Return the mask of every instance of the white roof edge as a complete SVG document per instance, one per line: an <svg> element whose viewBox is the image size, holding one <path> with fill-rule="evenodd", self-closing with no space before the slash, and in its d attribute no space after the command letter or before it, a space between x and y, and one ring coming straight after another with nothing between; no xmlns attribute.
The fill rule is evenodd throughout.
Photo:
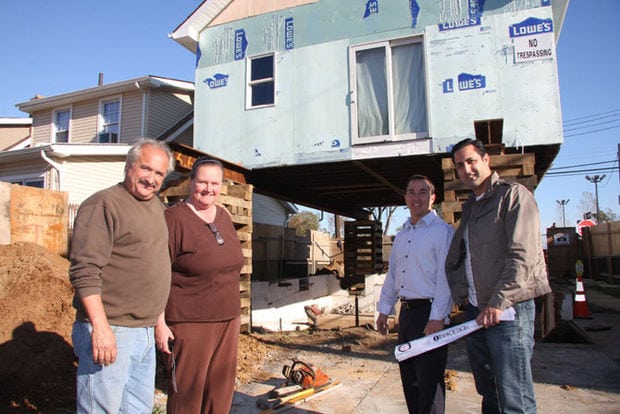
<svg viewBox="0 0 620 414"><path fill-rule="evenodd" d="M205 0L169 35L169 37L189 50L193 53L196 53L199 39L199 34L216 16L230 4L234 0Z"/></svg>
<svg viewBox="0 0 620 414"><path fill-rule="evenodd" d="M144 86L159 87L163 85L179 89L190 91L194 91L194 83L190 81L184 81L156 76L148 75L141 77L117 82L52 96L29 100L15 105L18 109L24 112L28 112L32 110L61 105L66 105L84 97L94 97L118 93L136 88Z"/></svg>
<svg viewBox="0 0 620 414"><path fill-rule="evenodd" d="M32 125L32 118L26 117L14 117L16 118L8 117L0 117L0 125Z"/></svg>
<svg viewBox="0 0 620 414"><path fill-rule="evenodd" d="M129 144L46 144L27 148L4 151L0 152L0 162L9 160L12 158L40 158L39 154L43 151L48 155L63 158L74 156L113 156L126 155L131 147Z"/></svg>

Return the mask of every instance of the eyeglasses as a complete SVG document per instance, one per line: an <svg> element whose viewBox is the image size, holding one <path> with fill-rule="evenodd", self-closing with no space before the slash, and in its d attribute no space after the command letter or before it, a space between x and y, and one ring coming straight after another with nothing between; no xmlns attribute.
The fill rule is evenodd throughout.
<svg viewBox="0 0 620 414"><path fill-rule="evenodd" d="M222 236L220 234L217 228L214 223L208 223L207 225L213 234L218 245L220 245L220 246L224 244L224 240Z"/></svg>

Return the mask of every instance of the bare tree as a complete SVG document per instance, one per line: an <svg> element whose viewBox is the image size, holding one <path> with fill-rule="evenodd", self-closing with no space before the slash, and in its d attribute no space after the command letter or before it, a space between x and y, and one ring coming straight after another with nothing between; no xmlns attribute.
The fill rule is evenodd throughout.
<svg viewBox="0 0 620 414"><path fill-rule="evenodd" d="M384 207L376 207L371 209L372 216L375 221L382 222L383 228L383 233L388 234L390 224L393 216L396 210L399 206L386 206Z"/></svg>

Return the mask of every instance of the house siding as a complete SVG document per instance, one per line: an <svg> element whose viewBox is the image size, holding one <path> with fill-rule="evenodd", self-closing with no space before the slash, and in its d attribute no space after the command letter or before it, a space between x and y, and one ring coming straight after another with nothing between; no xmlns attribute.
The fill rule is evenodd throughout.
<svg viewBox="0 0 620 414"><path fill-rule="evenodd" d="M139 91L123 93L122 104L121 124L120 133L120 142L133 144L135 142L142 136L142 121L143 93Z"/></svg>
<svg viewBox="0 0 620 414"><path fill-rule="evenodd" d="M35 160L23 162L24 161L16 162L12 162L0 164L0 181L9 182L13 182L11 181L41 177L47 181L46 173L49 166L41 157Z"/></svg>
<svg viewBox="0 0 620 414"><path fill-rule="evenodd" d="M148 137L157 137L166 131L182 118L193 110L192 99L191 95L179 93L164 89L151 89L149 93L148 100L147 118L148 129L146 132Z"/></svg>
<svg viewBox="0 0 620 414"><path fill-rule="evenodd" d="M268 224L276 226L283 226L286 220L286 211L280 202L273 198L256 193L254 193L252 199L253 223Z"/></svg>
<svg viewBox="0 0 620 414"><path fill-rule="evenodd" d="M50 143L51 137L52 111L51 109L37 112L33 116L33 122L32 145L34 146L38 144L46 144Z"/></svg>
<svg viewBox="0 0 620 414"><path fill-rule="evenodd" d="M26 126L11 125L9 126L0 126L0 150L3 150L21 141L29 136L31 128L30 125Z"/></svg>
<svg viewBox="0 0 620 414"><path fill-rule="evenodd" d="M62 170L61 183L61 190L69 193L69 202L79 204L95 192L123 181L124 176L125 156L119 156L117 157L71 157L72 162L66 164ZM93 180L97 182L93 186Z"/></svg>
<svg viewBox="0 0 620 414"><path fill-rule="evenodd" d="M73 104L72 113L71 126L69 134L69 142L74 144L95 143L97 142L97 127L98 121L99 101L96 99L92 99Z"/></svg>

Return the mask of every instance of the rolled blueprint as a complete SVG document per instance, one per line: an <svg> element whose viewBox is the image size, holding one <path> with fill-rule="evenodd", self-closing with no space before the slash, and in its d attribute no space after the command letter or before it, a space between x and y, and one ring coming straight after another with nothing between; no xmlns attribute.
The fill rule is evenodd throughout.
<svg viewBox="0 0 620 414"><path fill-rule="evenodd" d="M482 328L482 325L478 325L475 319L437 332L409 342L397 345L394 352L396 358L399 362L448 344ZM500 317L500 321L507 321L514 320L515 316L514 308L510 307L503 311Z"/></svg>

